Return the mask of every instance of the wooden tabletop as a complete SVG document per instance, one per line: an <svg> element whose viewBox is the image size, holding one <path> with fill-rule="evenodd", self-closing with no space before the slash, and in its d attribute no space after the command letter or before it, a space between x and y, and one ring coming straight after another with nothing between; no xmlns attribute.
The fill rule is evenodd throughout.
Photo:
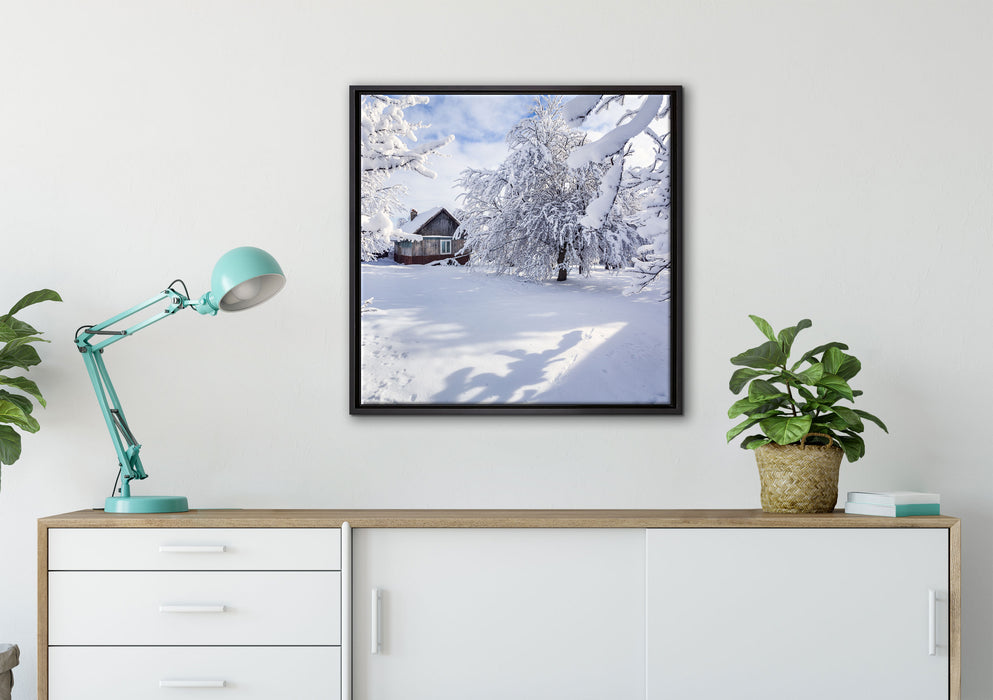
<svg viewBox="0 0 993 700"><path fill-rule="evenodd" d="M767 513L759 510L669 510L613 509L608 510L442 509L363 509L341 510L306 509L207 509L165 514L109 514L93 509L46 517L38 520L40 528L184 528L229 527L233 528L338 527L346 521L354 528L726 528L922 528L950 528L958 525L958 518L946 516L878 517L845 514L842 510L824 514L789 514Z"/></svg>

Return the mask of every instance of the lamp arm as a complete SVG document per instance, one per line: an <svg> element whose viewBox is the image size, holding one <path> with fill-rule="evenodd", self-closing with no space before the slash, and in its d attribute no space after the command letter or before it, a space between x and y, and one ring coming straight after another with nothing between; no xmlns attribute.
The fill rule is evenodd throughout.
<svg viewBox="0 0 993 700"><path fill-rule="evenodd" d="M170 288L140 304L98 324L81 327L77 332L74 341L82 356L115 449L122 474L121 492L123 496L130 496L129 482L134 479L145 479L147 475L143 468L139 455L141 447L130 430L118 396L111 381L103 359L103 350L110 345L132 335L174 314L183 308L192 307L204 314L216 314L216 310L207 303L209 292L198 302L193 302L185 295ZM162 311L124 330L107 330L112 326L162 301L169 301L169 305Z"/></svg>

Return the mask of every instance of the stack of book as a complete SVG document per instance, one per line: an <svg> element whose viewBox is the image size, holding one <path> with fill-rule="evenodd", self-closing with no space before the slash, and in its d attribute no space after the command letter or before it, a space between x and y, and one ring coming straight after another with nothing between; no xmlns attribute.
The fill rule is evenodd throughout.
<svg viewBox="0 0 993 700"><path fill-rule="evenodd" d="M848 492L845 512L851 514L884 516L891 517L930 515L940 515L940 494L905 491L877 492Z"/></svg>

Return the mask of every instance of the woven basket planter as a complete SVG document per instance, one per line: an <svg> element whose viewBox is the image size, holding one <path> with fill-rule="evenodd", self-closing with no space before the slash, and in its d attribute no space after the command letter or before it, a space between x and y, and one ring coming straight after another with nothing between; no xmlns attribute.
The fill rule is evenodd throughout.
<svg viewBox="0 0 993 700"><path fill-rule="evenodd" d="M820 513L833 511L837 503L839 470L844 451L835 445L779 445L771 443L758 447L755 451L761 484L761 503L763 511L783 513Z"/></svg>

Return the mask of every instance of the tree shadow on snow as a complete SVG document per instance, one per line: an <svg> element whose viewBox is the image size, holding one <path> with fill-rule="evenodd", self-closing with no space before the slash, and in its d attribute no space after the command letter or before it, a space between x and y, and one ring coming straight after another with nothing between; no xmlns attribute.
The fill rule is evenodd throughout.
<svg viewBox="0 0 993 700"><path fill-rule="evenodd" d="M502 376L492 373L484 373L469 377L472 368L464 367L448 375L445 380L445 387L431 398L435 403L525 403L534 399L537 394L537 390L524 388L542 383L548 366L556 357L578 345L582 339L582 331L575 330L563 335L556 347L539 352L527 352L523 350L501 351L496 354L517 358L508 364L508 373Z"/></svg>

